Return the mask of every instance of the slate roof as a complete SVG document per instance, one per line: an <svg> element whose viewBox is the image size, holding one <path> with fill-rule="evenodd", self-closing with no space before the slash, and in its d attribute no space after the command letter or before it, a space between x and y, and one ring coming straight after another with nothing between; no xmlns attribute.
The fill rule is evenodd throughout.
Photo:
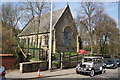
<svg viewBox="0 0 120 80"><path fill-rule="evenodd" d="M39 16L36 17L30 20L22 30L20 34L17 36L21 36L35 34L36 30L37 32L39 28L39 33L44 33L49 32L50 26L50 12L48 13L44 13L46 14L41 15L40 20L40 25L38 28L38 21L35 21L39 19ZM58 21L61 16L67 7L66 5L66 7L58 10L53 11L52 13L53 17L52 16L53 19L52 21L53 25L52 23L53 27L54 27L54 26Z"/></svg>

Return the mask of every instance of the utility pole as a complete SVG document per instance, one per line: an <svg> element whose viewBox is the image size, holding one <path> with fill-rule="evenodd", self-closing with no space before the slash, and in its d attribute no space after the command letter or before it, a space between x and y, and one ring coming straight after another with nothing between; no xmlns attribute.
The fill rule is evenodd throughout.
<svg viewBox="0 0 120 80"><path fill-rule="evenodd" d="M51 7L50 20L50 29L49 42L49 70L53 69L52 68L52 12L53 0L51 0Z"/></svg>

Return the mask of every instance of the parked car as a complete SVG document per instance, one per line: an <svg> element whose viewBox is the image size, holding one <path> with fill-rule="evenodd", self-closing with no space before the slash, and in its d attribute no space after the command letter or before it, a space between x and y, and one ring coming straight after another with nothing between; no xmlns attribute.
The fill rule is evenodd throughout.
<svg viewBox="0 0 120 80"><path fill-rule="evenodd" d="M103 66L103 57L95 56L97 57L93 56L95 57L90 56L92 57L83 57L82 62L76 66L76 72L77 74L84 73L89 73L89 74L92 78L95 74L95 72L97 72L101 71L103 74L105 71L105 70Z"/></svg>
<svg viewBox="0 0 120 80"><path fill-rule="evenodd" d="M115 59L108 59L104 60L104 68L111 68L116 69L118 67L117 60Z"/></svg>
<svg viewBox="0 0 120 80"><path fill-rule="evenodd" d="M5 80L6 79L5 76L6 72L5 74L5 67L1 66L0 67L0 80Z"/></svg>
<svg viewBox="0 0 120 80"><path fill-rule="evenodd" d="M120 66L120 59L116 59L117 65L119 68Z"/></svg>

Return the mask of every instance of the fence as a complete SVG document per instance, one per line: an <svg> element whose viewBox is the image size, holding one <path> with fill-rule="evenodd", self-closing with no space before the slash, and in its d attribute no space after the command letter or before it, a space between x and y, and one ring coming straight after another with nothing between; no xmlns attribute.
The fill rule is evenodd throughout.
<svg viewBox="0 0 120 80"><path fill-rule="evenodd" d="M52 67L53 69L60 68L60 67L63 68L75 67L81 60L83 56L78 54L79 53L73 53L67 52L69 53L56 53L52 54L52 64L53 66Z"/></svg>
<svg viewBox="0 0 120 80"><path fill-rule="evenodd" d="M71 61L80 61L81 60L83 56L78 54L79 53L72 53L68 52L70 53L64 53L63 56L64 61L70 62Z"/></svg>
<svg viewBox="0 0 120 80"><path fill-rule="evenodd" d="M29 55L33 58L39 58L39 60L43 60L41 61L46 60L47 60L48 56L47 51L48 53L47 49L46 51L42 49L38 48L22 48L23 50L26 54L27 55Z"/></svg>

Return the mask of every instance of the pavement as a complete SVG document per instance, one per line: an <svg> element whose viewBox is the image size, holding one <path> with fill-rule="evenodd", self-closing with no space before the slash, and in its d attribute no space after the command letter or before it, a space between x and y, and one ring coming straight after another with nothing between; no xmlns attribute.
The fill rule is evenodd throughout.
<svg viewBox="0 0 120 80"><path fill-rule="evenodd" d="M19 69L17 69L10 71L6 71L6 76L4 76L8 79L27 79L38 78L36 77L38 73L39 72L33 72L25 73L21 73ZM64 70L58 69L50 71L49 70L45 71L40 71L40 74L41 78L51 77L60 76L73 74L76 72L67 73L72 70L74 70L75 71L72 67L72 69L67 70L69 69L62 69Z"/></svg>

